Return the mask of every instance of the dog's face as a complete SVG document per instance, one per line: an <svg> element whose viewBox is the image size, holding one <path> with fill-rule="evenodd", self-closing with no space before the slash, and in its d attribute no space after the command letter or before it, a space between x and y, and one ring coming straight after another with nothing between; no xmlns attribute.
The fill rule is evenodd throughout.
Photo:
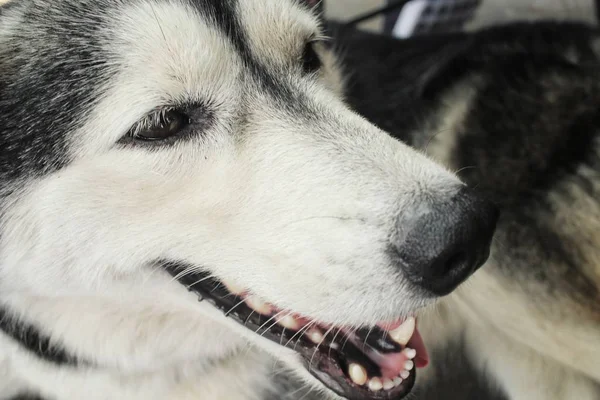
<svg viewBox="0 0 600 400"><path fill-rule="evenodd" d="M297 353L274 345L236 323L235 319L253 326L266 325L275 341L299 339L298 329L328 337L329 355L317 355L318 365L312 373L335 392L352 398L401 397L411 389L414 350L404 349L415 328L399 323L438 296L450 292L484 261L495 221L495 210L464 189L457 178L422 155L397 142L349 110L340 97L340 73L322 41L318 23L308 8L290 1L150 1L115 2L90 0L73 2L21 1L3 10L0 24L1 158L2 195L0 245L1 301L15 314L36 324L68 349L99 364L134 369L149 362L158 367L184 359L217 359L246 345L246 339L301 366ZM405 338L368 352L364 367L356 364L341 350L335 358L334 332L354 338L353 329L378 325L381 331L404 330ZM179 283L186 284L210 301L199 304ZM371 383L368 391L360 373L388 380ZM314 343L303 342L305 356L317 353ZM95 335L80 335L82 317L86 326Z"/></svg>

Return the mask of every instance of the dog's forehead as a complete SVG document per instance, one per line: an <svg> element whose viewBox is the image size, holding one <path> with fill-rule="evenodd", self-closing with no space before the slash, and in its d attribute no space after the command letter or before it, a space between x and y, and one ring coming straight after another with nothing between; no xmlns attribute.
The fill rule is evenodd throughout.
<svg viewBox="0 0 600 400"><path fill-rule="evenodd" d="M298 62L306 41L318 31L317 19L306 8L292 1L268 0L257 2L250 0L229 1L201 0L188 2L172 1L142 1L125 4L117 9L100 36L108 38L102 44L112 70L112 76L107 82L102 100L92 113L91 122L74 137L79 156L110 146L130 126L150 110L160 105L188 103L218 104L221 116L239 103L244 84L250 80L273 82L277 68ZM101 132L112 132L114 137Z"/></svg>
<svg viewBox="0 0 600 400"><path fill-rule="evenodd" d="M218 85L229 83L236 78L240 69L241 60L233 40L236 34L233 28L227 29L227 6L222 9L205 7L201 8L196 3L140 2L126 5L105 28L109 41L104 45L110 58L114 59L115 70L119 77L113 86L124 88L132 96L128 96L125 92L116 96L143 99L149 104L172 102L171 96L182 96L191 101L195 96L205 96L211 93L197 93L205 90L223 92ZM215 21L219 12L219 24Z"/></svg>
<svg viewBox="0 0 600 400"><path fill-rule="evenodd" d="M127 70L146 80L152 79L158 83L165 82L165 77L170 77L169 87L156 87L156 90L171 92L179 85L179 91L206 86L238 78L240 64L259 63L265 65L285 65L300 58L304 43L318 32L317 19L305 8L292 1L266 0L259 2L251 0L225 1L205 0L188 2L139 2L126 5L106 28L111 38L106 46L119 58L118 63L124 65Z"/></svg>
<svg viewBox="0 0 600 400"><path fill-rule="evenodd" d="M47 172L67 163L70 158L66 143L75 140L86 142L89 137L75 139L84 129L73 130L87 124L93 114L104 114L103 118L96 117L98 130L90 130L85 133L102 140L89 148L104 148L117 137L106 137L106 133L123 134L127 127L154 107L171 102L215 99L216 103L228 105L226 96L235 96L240 90L240 74L248 74L253 70L261 73L273 63L281 63L300 56L303 42L316 32L318 22L308 8L292 0L148 0L122 1L92 0L71 1L20 0L11 3L0 10L0 34L4 79L10 85L4 88L4 97L18 99L27 92L27 107L15 103L3 108L4 115L10 115L0 127L4 134L0 144L15 151L11 160L18 160L27 152L27 163L20 163L16 169L9 162L0 169L0 175L23 175L26 171ZM12 121L24 121L29 128L26 132L12 125ZM250 64L260 68L242 68ZM47 132L47 126L53 126L52 132ZM30 156L38 150L39 157Z"/></svg>

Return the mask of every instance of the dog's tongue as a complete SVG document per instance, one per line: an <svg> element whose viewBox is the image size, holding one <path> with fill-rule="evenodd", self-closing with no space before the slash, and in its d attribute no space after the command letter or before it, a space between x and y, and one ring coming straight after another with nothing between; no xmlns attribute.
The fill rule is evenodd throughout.
<svg viewBox="0 0 600 400"><path fill-rule="evenodd" d="M364 348L366 356L372 361L379 366L383 377L392 379L405 370L406 363L410 360L404 352L384 352L378 351L372 348ZM417 368L422 368L428 365L429 359L427 351L422 338L416 326L412 335L405 348L410 348L416 350L416 357L412 360ZM392 331L400 326L403 322L393 323L379 324L377 325L385 331ZM384 340L392 340L389 336Z"/></svg>
<svg viewBox="0 0 600 400"><path fill-rule="evenodd" d="M424 342L420 333L417 326L416 326L418 322L415 319L415 329L413 334L407 344L407 347L416 350L417 354L414 360L416 368L423 368L427 366L429 362L429 358ZM392 331L398 328L403 324L405 320L404 319L392 322L386 322L378 323L377 326L387 332ZM390 365L393 361L391 358L389 361ZM398 362L403 362L403 360L395 360Z"/></svg>
<svg viewBox="0 0 600 400"><path fill-rule="evenodd" d="M408 342L407 346L416 350L417 354L414 360L416 368L423 368L427 366L429 362L429 357L423 340L418 329L416 329L412 337Z"/></svg>

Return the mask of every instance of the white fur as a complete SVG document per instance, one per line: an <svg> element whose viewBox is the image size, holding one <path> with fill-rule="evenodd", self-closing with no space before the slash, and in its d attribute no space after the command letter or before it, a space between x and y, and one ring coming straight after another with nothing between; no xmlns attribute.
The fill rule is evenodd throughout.
<svg viewBox="0 0 600 400"><path fill-rule="evenodd" d="M263 385L273 363L268 351L318 388L292 352L269 342L228 320L209 304L200 303L152 263L158 259L184 261L204 269L220 279L236 282L275 305L336 324L362 324L397 318L429 302L410 287L386 259L385 248L398 213L408 213L421 196L442 198L460 184L456 177L423 156L387 136L348 109L338 95L339 77L330 55L320 78L303 77L296 63L305 41L318 30L313 17L291 2L242 0L239 9L253 49L285 82L291 82L321 110L312 119L282 109L271 97L264 95L225 36L193 10L180 4L150 1L113 5L113 24L101 30L100 44L111 54L110 67L118 75L108 82L99 105L81 117L81 127L72 133L68 150L73 162L57 172L25 183L3 206L0 251L0 302L83 358L97 364L99 368L79 369L60 368L41 362L1 335L0 359L10 372L9 378L0 377L0 386L9 381L55 399L253 399L260 395L247 388ZM193 139L173 146L148 150L114 145L133 123L156 107L180 100L204 101L217 108L213 126ZM210 361L236 356L234 363L213 366Z"/></svg>

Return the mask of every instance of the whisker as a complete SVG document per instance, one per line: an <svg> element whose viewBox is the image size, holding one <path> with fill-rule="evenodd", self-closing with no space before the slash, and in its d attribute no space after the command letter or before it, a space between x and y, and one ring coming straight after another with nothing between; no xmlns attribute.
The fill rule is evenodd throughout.
<svg viewBox="0 0 600 400"><path fill-rule="evenodd" d="M324 335L324 337L323 341L316 346L314 351L309 361L309 372L312 368L312 362L322 342L324 342L326 337L331 331L333 328L334 330L334 326L331 326L326 332Z"/></svg>
<svg viewBox="0 0 600 400"><path fill-rule="evenodd" d="M187 289L190 289L191 287L196 285L202 282L211 278L212 278L212 276L208 276L200 279L194 282L187 286Z"/></svg>
<svg viewBox="0 0 600 400"><path fill-rule="evenodd" d="M242 300L230 308L225 314L226 317L228 317L234 310L236 308L240 305L244 303L245 301L243 298Z"/></svg>
<svg viewBox="0 0 600 400"><path fill-rule="evenodd" d="M363 342L363 350L367 344L366 345L366 341L367 341L370 334L371 334L374 327L373 325L369 330Z"/></svg>
<svg viewBox="0 0 600 400"><path fill-rule="evenodd" d="M264 332L259 335L263 336L268 330L274 326L277 322L276 318L280 315L286 312L290 313L287 315L291 315L291 312L283 310L282 310L278 312L277 312L266 321L253 332L259 334L257 333L261 330L270 322L275 319L275 322L267 328L266 328Z"/></svg>
<svg viewBox="0 0 600 400"><path fill-rule="evenodd" d="M333 342L334 344L337 337L341 331L341 330L338 329L335 334L332 340L332 344ZM331 357L331 351L332 347L329 348L328 356Z"/></svg>
<svg viewBox="0 0 600 400"><path fill-rule="evenodd" d="M461 168L454 173L457 175L461 174L459 173L465 170L472 169L476 169L479 167L475 166L468 166Z"/></svg>
<svg viewBox="0 0 600 400"><path fill-rule="evenodd" d="M310 321L310 322L295 333L288 341L285 345L287 347L291 341L293 341L295 337L299 334L302 335L298 338L300 339L304 333L310 329L310 328L316 324L316 322L314 321ZM297 341L294 345L294 351L296 347L296 346L298 342Z"/></svg>
<svg viewBox="0 0 600 400"><path fill-rule="evenodd" d="M449 128L445 129L443 129L439 130L435 133L430 136L426 144L424 152L426 153L424 154L428 154L428 150L431 143L437 136L443 133L445 133L452 130Z"/></svg>

